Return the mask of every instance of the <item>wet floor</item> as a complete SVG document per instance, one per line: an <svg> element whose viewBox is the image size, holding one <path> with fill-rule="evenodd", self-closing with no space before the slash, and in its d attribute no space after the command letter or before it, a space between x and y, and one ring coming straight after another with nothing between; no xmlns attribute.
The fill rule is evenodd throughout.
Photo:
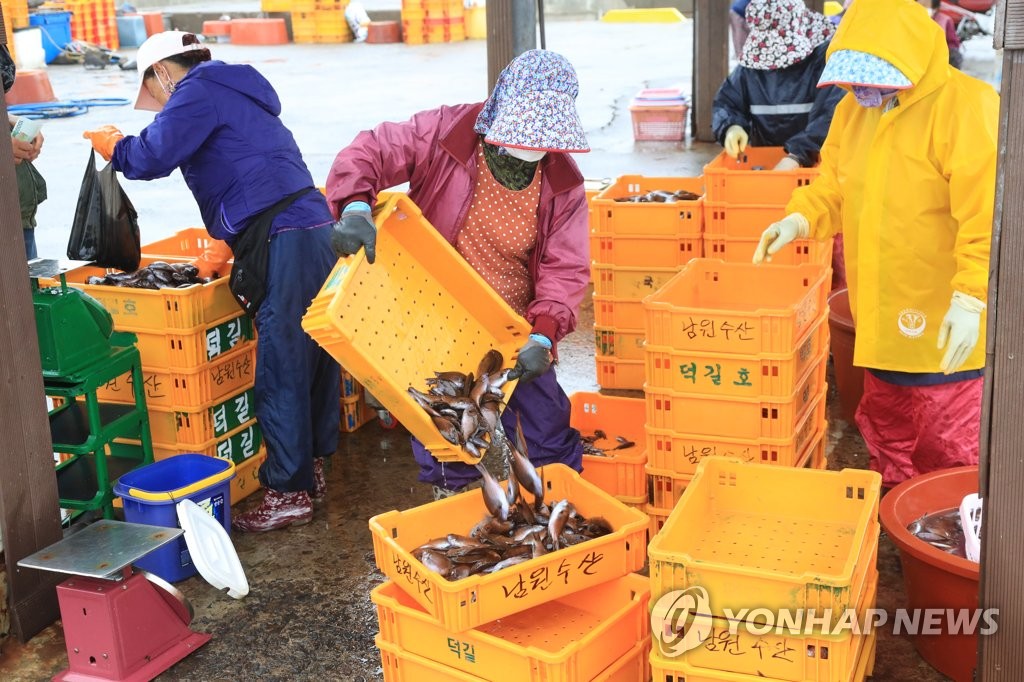
<svg viewBox="0 0 1024 682"><path fill-rule="evenodd" d="M431 500L429 487L417 482L407 434L400 429L387 432L374 421L344 438L328 475L329 497L325 507L316 511L312 524L261 535L232 534L252 589L246 599L235 601L195 577L177 585L195 607L194 629L212 634L211 641L158 679L167 681L234 680L341 680L357 682L382 680L380 660L372 640L377 631L376 614L368 594L384 578L375 566L368 518L381 512L418 506ZM60 625L56 623L25 645L6 641L0 663L0 680L47 680L67 665ZM935 682L947 679L922 661L908 640L880 630L874 680ZM582 306L579 330L561 345L561 380L567 391L595 390L591 304ZM829 468L867 468L868 455L858 433L839 418L835 392L830 395ZM890 612L905 605L898 554L884 536L880 546L878 607ZM234 509L235 513L256 503L258 494Z"/></svg>

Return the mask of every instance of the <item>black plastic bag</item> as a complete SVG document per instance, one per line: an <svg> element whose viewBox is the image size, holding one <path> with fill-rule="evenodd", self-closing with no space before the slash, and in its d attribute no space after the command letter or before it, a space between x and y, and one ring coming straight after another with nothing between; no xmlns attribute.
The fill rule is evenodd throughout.
<svg viewBox="0 0 1024 682"><path fill-rule="evenodd" d="M102 267L119 269L130 273L138 269L141 257L140 236L136 210L118 182L115 171L109 163L100 171L95 168L95 151L92 151L81 186L67 252L69 259L92 261Z"/></svg>

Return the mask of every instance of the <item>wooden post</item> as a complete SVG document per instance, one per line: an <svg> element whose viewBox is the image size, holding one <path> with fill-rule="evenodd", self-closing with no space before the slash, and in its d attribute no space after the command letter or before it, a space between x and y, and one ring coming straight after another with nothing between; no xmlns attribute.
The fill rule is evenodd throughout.
<svg viewBox="0 0 1024 682"><path fill-rule="evenodd" d="M715 142L711 126L712 118L712 103L717 90L728 75L729 37L729 19L730 3L724 3L719 0L694 0L693 73L691 107L691 133L695 139L705 142Z"/></svg>
<svg viewBox="0 0 1024 682"><path fill-rule="evenodd" d="M806 6L811 10L819 13L823 13L824 9L825 0L806 0Z"/></svg>
<svg viewBox="0 0 1024 682"><path fill-rule="evenodd" d="M0 136L0 243L7 244L0 251L0 413L0 522L6 563L11 623L14 632L23 642L56 620L59 613L54 585L60 580L58 574L23 569L17 566L17 561L62 538L52 445L46 411L40 359L25 254L10 133ZM6 99L0 97L0 121L7 121ZM3 18L0 12L0 42L7 44Z"/></svg>
<svg viewBox="0 0 1024 682"><path fill-rule="evenodd" d="M1021 506L1021 491L1024 486L1024 452L1020 449L1024 434L1024 422L1019 418L1020 388L1024 379L1024 299L1020 295L1024 279L1024 236L1019 228L1024 216L1024 83L1024 0L1005 0L997 6L995 47L1004 48L995 215L991 258L985 390L982 417L981 467L980 485L984 506L979 606L999 609L997 633L979 638L979 656L976 679L984 682L1020 680L1024 665L1024 564L1021 560L1020 541L1024 536L1024 513Z"/></svg>
<svg viewBox="0 0 1024 682"><path fill-rule="evenodd" d="M506 65L520 54L537 47L537 3L521 0L491 0L486 3L488 79L488 94L493 88L499 75Z"/></svg>

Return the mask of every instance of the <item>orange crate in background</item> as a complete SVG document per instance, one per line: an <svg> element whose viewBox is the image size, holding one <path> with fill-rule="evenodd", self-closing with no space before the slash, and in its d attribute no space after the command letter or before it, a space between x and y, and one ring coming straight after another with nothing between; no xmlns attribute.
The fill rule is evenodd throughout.
<svg viewBox="0 0 1024 682"><path fill-rule="evenodd" d="M653 540L655 536L661 531L668 519L671 512L671 508L658 508L648 504L646 511L649 520L648 531L649 542Z"/></svg>
<svg viewBox="0 0 1024 682"><path fill-rule="evenodd" d="M628 268L677 269L702 255L702 239L699 235L687 236L619 236L592 231L590 238L591 258L596 264Z"/></svg>
<svg viewBox="0 0 1024 682"><path fill-rule="evenodd" d="M645 332L641 330L622 330L614 328L605 328L594 325L596 351L599 356L611 357L622 360L645 360L644 348Z"/></svg>
<svg viewBox="0 0 1024 682"><path fill-rule="evenodd" d="M145 244L141 247L141 251L144 256L151 256L155 258L195 258L202 254L209 245L216 240L212 238L204 227L193 227L180 230L170 237Z"/></svg>
<svg viewBox="0 0 1024 682"><path fill-rule="evenodd" d="M594 284L594 295L640 300L658 290L678 272L678 268L628 267L621 267L611 266L594 263L592 269Z"/></svg>
<svg viewBox="0 0 1024 682"><path fill-rule="evenodd" d="M597 355L595 359L596 364L597 382L603 389L636 390L643 390L645 377L644 375L645 367L643 360L625 360Z"/></svg>
<svg viewBox="0 0 1024 682"><path fill-rule="evenodd" d="M649 585L645 576L630 575L549 602L467 631L453 632L437 622L405 592L400 584L389 581L375 588L369 597L376 606L382 642L399 650L444 666L453 672L467 673L477 678L527 681L534 680L594 680L603 671L616 663L649 635ZM433 679L406 675L405 679Z"/></svg>
<svg viewBox="0 0 1024 682"><path fill-rule="evenodd" d="M828 268L832 267L833 245L834 240L830 238L822 241L810 239L795 240L774 255L770 261L766 261L766 265L791 265L816 264ZM705 234L703 250L706 257L710 259L719 259L727 262L742 263L751 263L754 254L759 243L759 239L740 239L717 237L710 237Z"/></svg>
<svg viewBox="0 0 1024 682"><path fill-rule="evenodd" d="M735 160L723 151L704 167L706 191L706 201L716 203L722 202L747 205L785 205L789 200L793 191L799 187L809 185L820 172L815 168L800 168L788 171L773 171L774 166L787 154L782 147L749 147Z"/></svg>
<svg viewBox="0 0 1024 682"><path fill-rule="evenodd" d="M620 329L640 330L644 327L645 317L645 312L642 301L638 299L627 299L593 295L594 304L595 324L605 327Z"/></svg>
<svg viewBox="0 0 1024 682"><path fill-rule="evenodd" d="M644 89L632 99L629 107L633 125L634 139L640 141L683 141L685 137L688 102L680 89L674 88Z"/></svg>
<svg viewBox="0 0 1024 682"><path fill-rule="evenodd" d="M264 448L256 455L241 464L236 465L235 475L230 482L230 502L232 506L240 502L261 488L258 473L261 465L266 458L266 452Z"/></svg>
<svg viewBox="0 0 1024 682"><path fill-rule="evenodd" d="M595 440L593 445L604 450L607 456L584 454L582 477L622 501L632 504L642 504L645 499L646 476L643 471L646 460L644 423L645 408L643 399L614 397L588 392L577 392L570 396L571 409L570 426L578 430L583 437L594 436L600 430L606 437ZM613 449L621 445L619 438L635 445L619 449Z"/></svg>
<svg viewBox="0 0 1024 682"><path fill-rule="evenodd" d="M698 258L685 266L673 279L644 301L647 344L654 346L668 346L679 352L715 352L746 355L765 353L787 353L793 349L805 331L820 319L826 308L831 272L819 265L781 266L766 267Z"/></svg>
<svg viewBox="0 0 1024 682"><path fill-rule="evenodd" d="M116 19L116 10L113 0L64 0L64 9L72 12L71 23L72 39L83 41L116 50L120 47Z"/></svg>
<svg viewBox="0 0 1024 682"><path fill-rule="evenodd" d="M751 239L757 242L766 228L785 217L786 213L784 205L754 205L726 203L705 202L704 210L705 237L726 237L734 239Z"/></svg>
<svg viewBox="0 0 1024 682"><path fill-rule="evenodd" d="M371 408L366 404L364 392L360 392L358 395L348 398L343 398L341 402L341 412L340 431L348 433L354 432L377 417L377 412Z"/></svg>
<svg viewBox="0 0 1024 682"><path fill-rule="evenodd" d="M648 177L636 175L620 176L613 184L595 197L593 204L597 218L597 232L618 235L646 235L691 236L700 234L702 230L702 220L704 185L704 178L662 177ZM672 192L682 190L702 196L697 200L667 203L653 202L620 202L615 199L645 194L655 190L662 190Z"/></svg>

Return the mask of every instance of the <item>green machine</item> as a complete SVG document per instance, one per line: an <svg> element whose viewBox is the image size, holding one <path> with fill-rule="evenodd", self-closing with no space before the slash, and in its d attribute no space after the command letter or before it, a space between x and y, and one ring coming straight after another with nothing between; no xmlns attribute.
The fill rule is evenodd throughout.
<svg viewBox="0 0 1024 682"><path fill-rule="evenodd" d="M61 455L56 472L61 507L77 515L87 511L102 511L105 518L113 518L113 484L119 476L139 466L152 462L153 456L140 355L136 346L137 337L133 333L115 331L111 315L100 303L80 290L67 286L66 271L88 264L83 262L36 259L29 262L36 327L39 344L45 392L56 404L48 413L54 452ZM131 373L133 403L100 403L96 391L117 378ZM116 439L140 440L141 448L112 448ZM41 286L41 280L59 281L59 286Z"/></svg>

